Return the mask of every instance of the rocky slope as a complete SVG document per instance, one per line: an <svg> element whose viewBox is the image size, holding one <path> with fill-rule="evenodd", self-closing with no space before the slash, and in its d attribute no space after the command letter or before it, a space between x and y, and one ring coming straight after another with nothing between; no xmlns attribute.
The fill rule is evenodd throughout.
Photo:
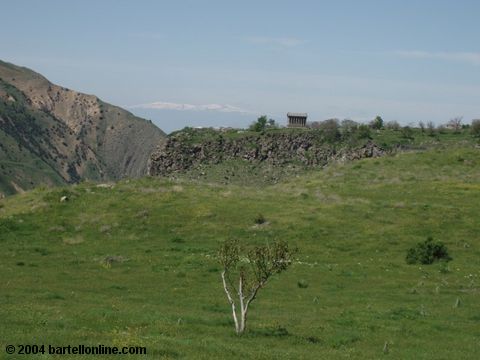
<svg viewBox="0 0 480 360"><path fill-rule="evenodd" d="M355 146L340 146L326 142L318 131L271 131L264 134L227 135L211 130L192 130L182 131L168 137L167 141L163 141L152 155L148 171L150 175L164 175L189 170L205 164L217 164L225 161L240 160L251 163L260 163L265 162L275 166L281 166L291 163L302 165L306 167L323 166L332 161L345 161L369 157L377 157L386 154L385 150L371 142L362 143ZM208 133L208 136L202 136L201 132Z"/></svg>
<svg viewBox="0 0 480 360"><path fill-rule="evenodd" d="M115 180L125 177L138 177L146 174L148 158L165 134L150 122L140 118L118 107L105 103L95 96L84 94L55 85L39 74L31 70L0 61L0 192L11 193L26 189L42 183L52 184L77 182L84 179L101 180Z"/></svg>

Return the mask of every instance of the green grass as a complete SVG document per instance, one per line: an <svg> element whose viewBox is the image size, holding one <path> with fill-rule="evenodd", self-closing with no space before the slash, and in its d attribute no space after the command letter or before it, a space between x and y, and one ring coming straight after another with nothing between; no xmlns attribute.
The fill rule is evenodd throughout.
<svg viewBox="0 0 480 360"><path fill-rule="evenodd" d="M0 319L0 344L90 344L147 346L148 358L243 359L475 359L479 351L479 276L480 150L468 144L329 166L325 170L308 171L272 186L243 186L188 180L173 181L149 178L120 182L110 189L87 183L64 188L38 189L0 201ZM214 258L218 243L227 238L236 238L245 243L262 243L274 239L283 239L300 248L298 259L289 270L271 281L252 305L247 334L241 338L235 335L229 307L221 285L219 267ZM406 250L430 236L445 243L453 260L447 265L439 263L427 266L408 265L405 261ZM263 226L254 225L257 214L263 214L268 222ZM106 256L117 256L120 261L105 262ZM388 343L388 354L383 353L384 343ZM70 201L59 202L65 194Z"/></svg>

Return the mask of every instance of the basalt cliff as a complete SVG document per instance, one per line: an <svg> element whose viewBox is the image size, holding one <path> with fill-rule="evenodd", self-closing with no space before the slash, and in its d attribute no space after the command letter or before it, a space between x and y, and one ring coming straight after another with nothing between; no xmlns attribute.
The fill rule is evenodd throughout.
<svg viewBox="0 0 480 360"><path fill-rule="evenodd" d="M335 144L325 141L320 132L314 131L290 131L286 129L264 133L246 134L232 132L226 133L207 129L201 130L190 129L173 134L161 143L151 157L148 171L151 176L162 176L185 171L204 165L218 164L227 161L238 160L250 163L267 163L273 166L284 166L288 164L295 164L305 167L322 167L331 162L340 162L371 157L378 157L386 154L386 151L372 142L368 141L350 146L343 144Z"/></svg>

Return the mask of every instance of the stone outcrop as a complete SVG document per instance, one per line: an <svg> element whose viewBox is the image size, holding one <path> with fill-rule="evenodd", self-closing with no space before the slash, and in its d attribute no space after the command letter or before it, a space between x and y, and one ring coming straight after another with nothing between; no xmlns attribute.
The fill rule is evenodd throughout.
<svg viewBox="0 0 480 360"><path fill-rule="evenodd" d="M290 163L296 163L308 167L324 166L333 161L347 161L371 157L378 157L384 155L385 151L372 142L368 142L354 147L339 146L325 142L318 132L312 131L297 132L293 131L273 131L262 134L230 136L217 132L211 136L198 140L191 132L180 132L171 136L159 146L150 158L149 169L149 175L160 176L187 170L203 164L217 164L224 161L239 159L249 162L267 162L272 165L281 166Z"/></svg>

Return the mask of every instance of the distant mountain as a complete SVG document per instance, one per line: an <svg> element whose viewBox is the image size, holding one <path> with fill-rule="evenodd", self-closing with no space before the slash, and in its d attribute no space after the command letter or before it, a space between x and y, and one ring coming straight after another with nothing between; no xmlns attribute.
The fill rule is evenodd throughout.
<svg viewBox="0 0 480 360"><path fill-rule="evenodd" d="M147 165L150 155L165 136L164 132L148 121L138 117L123 109L104 102L94 95L84 94L55 85L39 74L29 69L0 61L0 193L9 194L28 189L41 184L52 184L73 183L87 179L100 181L117 180L124 177L138 177L147 174Z"/></svg>
<svg viewBox="0 0 480 360"><path fill-rule="evenodd" d="M154 109L148 108L134 107L130 109L134 114L147 119L151 119L154 124L158 126L164 131L168 133L182 129L186 127L225 127L244 128L248 127L251 123L256 121L261 114L257 114L234 112L225 112L210 110L187 110L165 109ZM279 124L283 124L284 120L275 118Z"/></svg>

